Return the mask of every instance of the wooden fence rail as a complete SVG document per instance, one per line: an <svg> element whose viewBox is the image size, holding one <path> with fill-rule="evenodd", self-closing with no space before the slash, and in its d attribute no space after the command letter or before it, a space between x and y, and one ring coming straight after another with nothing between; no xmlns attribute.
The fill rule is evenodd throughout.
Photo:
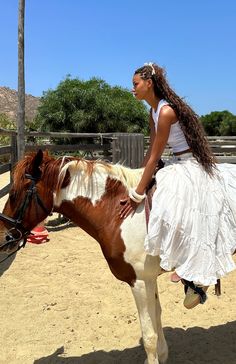
<svg viewBox="0 0 236 364"><path fill-rule="evenodd" d="M104 159L113 163L121 163L132 168L138 168L141 164L143 158L144 144L144 137L142 134L114 133L78 133L38 132L26 132L26 143L25 150L26 152L35 151L39 149L47 150L56 155L61 155L69 152L88 159ZM16 132L0 129L0 135L9 137L9 145L5 146L0 146L0 175L8 171L12 171L17 159ZM0 198L9 192L10 183L2 189L0 189ZM57 144L58 140L63 140L64 144ZM74 139L76 143L72 143Z"/></svg>
<svg viewBox="0 0 236 364"><path fill-rule="evenodd" d="M209 136L207 138L210 144L212 150L217 159L218 164L219 163L231 163L236 164L236 136ZM167 158L171 156L171 150L168 146L164 152L164 157ZM149 144L149 137L145 137L145 152L148 148Z"/></svg>
<svg viewBox="0 0 236 364"><path fill-rule="evenodd" d="M118 133L78 133L38 132L28 132L26 135L26 152L39 150L37 149L47 150L56 155L61 155L67 152L89 159L104 159L114 163L121 163L132 168L137 168L141 166L144 155L149 145L149 139L142 134ZM220 163L236 163L236 136L227 136L221 137L215 136L213 137L207 137L210 143L213 151ZM9 145L5 146L0 146L0 175L12 170L17 160L16 131L12 130L0 129L0 135L4 136L9 138ZM0 198L9 193L10 183L10 178L9 183L0 190ZM167 158L171 155L170 149L166 148L163 156ZM68 142L65 144L58 144L58 140L63 140Z"/></svg>

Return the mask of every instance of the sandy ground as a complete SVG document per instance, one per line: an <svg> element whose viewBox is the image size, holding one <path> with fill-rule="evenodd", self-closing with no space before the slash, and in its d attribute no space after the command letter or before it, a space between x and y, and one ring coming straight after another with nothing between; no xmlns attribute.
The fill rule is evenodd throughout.
<svg viewBox="0 0 236 364"><path fill-rule="evenodd" d="M19 253L10 268L0 278L0 364L140 364L144 362L145 355L141 340L140 327L136 309L132 295L128 286L114 278L108 268L97 243L77 226L48 226L50 241L42 245L29 244ZM212 287L208 291L209 298L206 304L189 311L182 306L183 289L181 284L170 283L168 273L159 278L159 289L163 311L162 318L164 329L170 352L168 364L236 364L236 293L235 289L236 273L235 271L222 280L222 296L217 298ZM0 187L6 183L9 176L1 175ZM4 199L0 199L0 212L3 207Z"/></svg>

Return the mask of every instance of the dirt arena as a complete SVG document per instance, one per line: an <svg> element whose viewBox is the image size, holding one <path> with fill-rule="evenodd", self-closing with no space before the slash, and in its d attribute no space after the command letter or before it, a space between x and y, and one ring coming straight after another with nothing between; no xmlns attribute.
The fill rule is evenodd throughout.
<svg viewBox="0 0 236 364"><path fill-rule="evenodd" d="M0 364L143 364L145 358L137 312L131 292L127 285L115 279L110 272L97 243L79 228L69 225L51 226L58 215L54 215L48 225L50 241L41 245L29 244L19 253L10 267L0 278ZM159 278L159 290L163 312L162 317L163 325L170 352L168 364L236 364L236 270L222 280L222 297L216 298L213 287L208 290L208 300L205 305L201 305L189 311L183 307L183 288L181 284L170 283L168 273ZM0 175L0 188L7 183L9 175ZM2 210L5 199L0 199L0 212Z"/></svg>

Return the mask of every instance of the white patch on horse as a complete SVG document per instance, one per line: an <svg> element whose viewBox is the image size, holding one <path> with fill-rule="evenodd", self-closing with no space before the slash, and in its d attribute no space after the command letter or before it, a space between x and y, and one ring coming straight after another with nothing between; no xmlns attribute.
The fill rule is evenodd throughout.
<svg viewBox="0 0 236 364"><path fill-rule="evenodd" d="M59 206L63 200L72 201L78 197L84 197L90 199L94 206L98 200L99 201L103 195L105 191L106 181L107 177L104 173L100 173L97 170L93 172L91 176L88 175L87 170L76 168L76 164L74 161L67 164L62 170L66 167L70 174L70 182L68 186L60 190L56 197L54 196L55 201L55 205Z"/></svg>
<svg viewBox="0 0 236 364"><path fill-rule="evenodd" d="M145 211L143 203L137 209L133 216L129 216L122 222L121 227L121 236L124 242L126 249L124 253L124 259L127 263L131 264L135 271L137 279L141 279L148 278L148 275L152 276L156 273L158 276L159 272L159 258L150 256L147 255L144 250L144 242L147 232ZM136 229L133 229L133 226L136 226ZM144 265L147 267L144 270Z"/></svg>
<svg viewBox="0 0 236 364"><path fill-rule="evenodd" d="M72 201L80 196L90 199L94 206L102 197L105 192L107 177L121 181L128 189L130 184L132 188L140 178L142 171L142 169L134 171L120 165L107 165L101 162L97 162L91 166L89 161L81 160L79 161L71 161L61 168L59 179L64 179L67 171L70 173L70 182L68 186L60 190L58 194L54 196L54 204L59 207L63 200ZM92 172L90 169L92 166Z"/></svg>

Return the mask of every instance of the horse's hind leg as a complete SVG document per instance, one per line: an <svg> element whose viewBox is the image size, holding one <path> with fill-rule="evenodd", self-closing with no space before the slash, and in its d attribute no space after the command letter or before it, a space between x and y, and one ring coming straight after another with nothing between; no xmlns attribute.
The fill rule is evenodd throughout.
<svg viewBox="0 0 236 364"><path fill-rule="evenodd" d="M147 355L147 359L145 363L150 364L158 364L165 361L168 355L168 351L163 332L161 325L161 321L160 317L161 313L160 304L158 296L157 291L156 279L152 279L144 281L137 280L132 290L136 303L138 309L141 326L144 347Z"/></svg>

